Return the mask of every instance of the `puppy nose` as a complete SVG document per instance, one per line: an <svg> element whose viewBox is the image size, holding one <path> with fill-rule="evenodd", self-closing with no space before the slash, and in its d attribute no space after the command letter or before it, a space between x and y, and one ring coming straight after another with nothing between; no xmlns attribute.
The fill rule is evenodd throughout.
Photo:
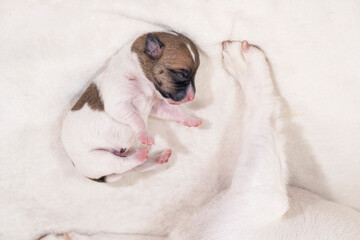
<svg viewBox="0 0 360 240"><path fill-rule="evenodd" d="M190 87L187 92L187 95L186 102L194 100L194 98L195 94L193 89L191 88L193 87Z"/></svg>

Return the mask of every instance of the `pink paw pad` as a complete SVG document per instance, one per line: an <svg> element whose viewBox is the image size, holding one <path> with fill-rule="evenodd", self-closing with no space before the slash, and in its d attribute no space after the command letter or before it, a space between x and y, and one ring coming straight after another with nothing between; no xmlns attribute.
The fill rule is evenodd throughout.
<svg viewBox="0 0 360 240"><path fill-rule="evenodd" d="M147 145L154 145L154 141L153 137L152 137L145 133L140 133L142 134L139 134L138 138L141 143Z"/></svg>
<svg viewBox="0 0 360 240"><path fill-rule="evenodd" d="M157 162L162 164L163 163L169 162L168 161L171 155L172 151L169 149L167 150L161 155L157 161Z"/></svg>
<svg viewBox="0 0 360 240"><path fill-rule="evenodd" d="M138 159L142 162L146 160L148 157L148 149L145 147L140 148L137 152L137 155Z"/></svg>
<svg viewBox="0 0 360 240"><path fill-rule="evenodd" d="M188 120L184 121L184 125L190 127L195 127L199 126L202 122L202 120L200 119L196 119L192 120Z"/></svg>

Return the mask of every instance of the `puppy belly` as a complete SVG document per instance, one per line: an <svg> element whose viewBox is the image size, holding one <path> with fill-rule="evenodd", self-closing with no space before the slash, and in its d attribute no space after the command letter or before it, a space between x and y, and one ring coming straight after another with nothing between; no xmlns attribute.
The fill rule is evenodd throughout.
<svg viewBox="0 0 360 240"><path fill-rule="evenodd" d="M89 168L90 175L94 175L93 172L90 159L93 152L99 150L110 151L119 151L125 148L127 149L137 147L136 136L130 127L120 123L108 116L105 112L95 111L92 110L85 105L81 110L69 112L64 121L62 132L62 141L65 149L71 159L75 165L84 175L89 176L86 172L86 168Z"/></svg>

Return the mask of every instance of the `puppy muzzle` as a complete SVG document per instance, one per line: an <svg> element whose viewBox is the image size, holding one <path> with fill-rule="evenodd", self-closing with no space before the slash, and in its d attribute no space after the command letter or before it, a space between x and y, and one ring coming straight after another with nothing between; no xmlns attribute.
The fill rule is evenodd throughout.
<svg viewBox="0 0 360 240"><path fill-rule="evenodd" d="M187 89L186 96L180 101L176 101L170 98L166 98L166 99L169 104L178 105L194 100L195 96L195 93L192 87L190 87Z"/></svg>

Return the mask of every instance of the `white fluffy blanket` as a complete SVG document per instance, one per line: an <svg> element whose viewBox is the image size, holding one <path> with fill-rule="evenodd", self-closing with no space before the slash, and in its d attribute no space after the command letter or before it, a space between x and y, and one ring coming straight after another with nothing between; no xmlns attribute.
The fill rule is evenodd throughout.
<svg viewBox="0 0 360 240"><path fill-rule="evenodd" d="M318 1L314 2L264 1L194 1L190 0L168 1L129 0L53 1L7 1L1 2L0 11L0 208L0 239L34 239L44 233L74 231L89 233L96 232L166 234L181 220L198 207L209 201L214 195L228 185L232 167L240 150L238 146L240 130L236 128L242 112L237 111L240 99L234 90L234 82L229 80L221 65L221 41L227 39L246 39L264 48L272 63L278 87L287 104L289 112L288 119L292 123L287 129L287 152L291 184L307 188L323 197L360 209L360 126L360 94L360 3L356 1ZM89 181L78 174L63 150L59 134L63 116L93 75L116 50L142 33L162 29L153 23L184 33L196 42L201 51L201 63L196 80L197 92L196 101L183 107L204 119L204 124L199 129L189 129L177 124L158 120L150 120L150 132L156 136L157 148L171 147L174 153L169 164L161 170L141 176L130 176L122 183L105 185Z"/></svg>

